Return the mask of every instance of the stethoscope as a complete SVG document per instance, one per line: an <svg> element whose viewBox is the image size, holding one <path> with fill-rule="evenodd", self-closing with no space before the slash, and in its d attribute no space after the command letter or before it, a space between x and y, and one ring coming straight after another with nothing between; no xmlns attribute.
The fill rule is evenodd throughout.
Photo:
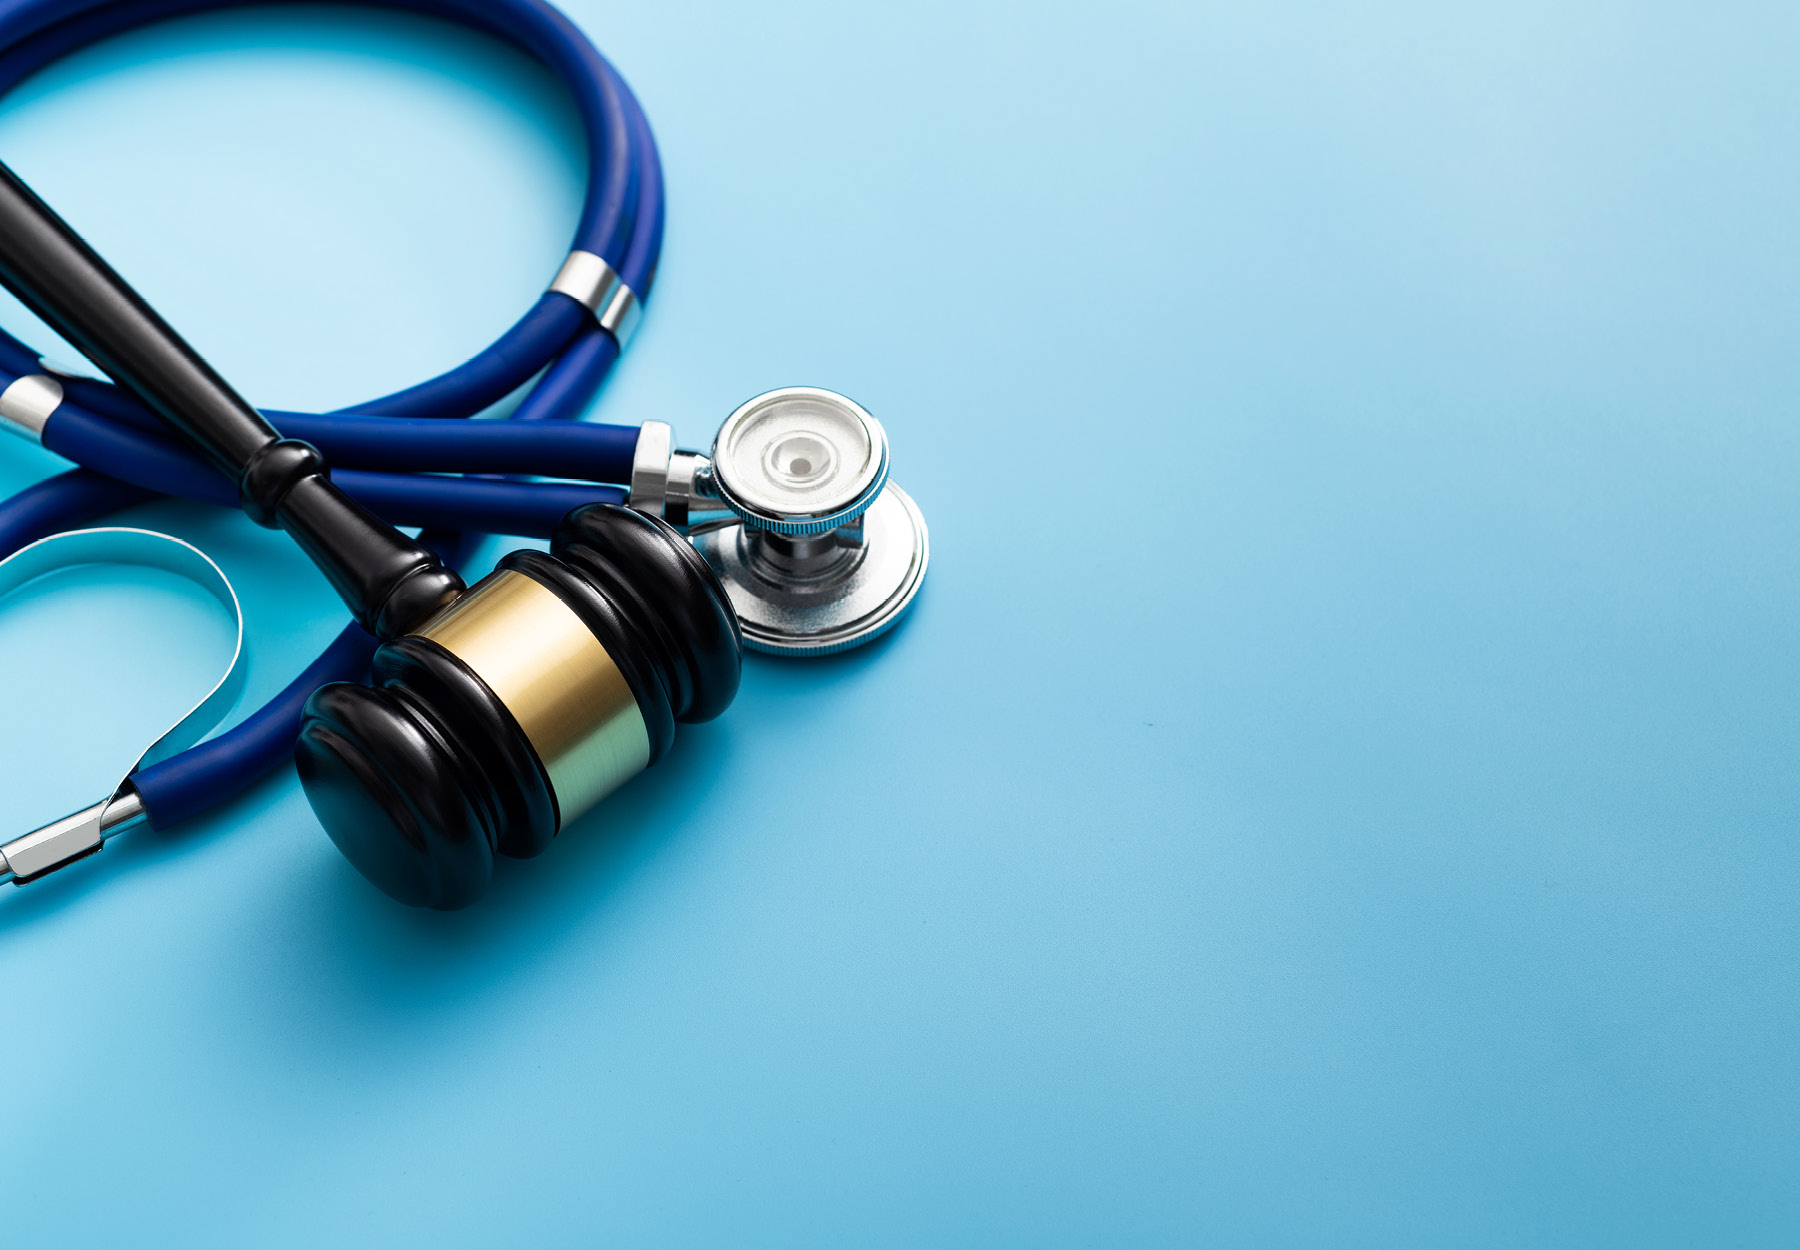
<svg viewBox="0 0 1800 1250"><path fill-rule="evenodd" d="M0 281L119 384L57 368L0 331L0 425L79 465L0 503L0 594L68 563L116 561L161 565L196 579L236 617L238 638L229 667L203 699L143 754L111 796L0 847L0 878L24 884L97 851L110 837L145 824L166 828L226 801L291 757L325 830L367 878L405 903L456 908L480 896L498 855L536 855L571 821L668 749L676 723L717 716L737 691L742 649L804 657L849 650L891 629L913 602L928 566L928 532L916 504L891 481L884 428L852 399L819 388L786 388L755 397L726 417L708 454L674 448L667 423L629 427L576 423L630 339L652 286L663 228L663 184L654 139L628 86L566 17L540 0L381 0L392 7L451 19L516 44L559 75L584 121L591 180L569 256L539 301L495 344L455 370L396 393L326 415L252 410L40 200L0 166ZM241 676L243 617L230 583L205 554L168 536L95 522L160 494L230 506L295 536L357 617L285 690L227 732L193 745L230 710ZM235 0L23 0L0 7L0 93L75 48L159 19L232 6ZM473 588L454 573L487 533L551 539L551 552L516 551ZM508 420L464 421L527 388ZM415 542L392 527L421 527Z"/></svg>

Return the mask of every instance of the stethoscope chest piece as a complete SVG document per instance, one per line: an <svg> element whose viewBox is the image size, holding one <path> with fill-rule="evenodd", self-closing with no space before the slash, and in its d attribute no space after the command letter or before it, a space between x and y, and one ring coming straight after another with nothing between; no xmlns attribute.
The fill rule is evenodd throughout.
<svg viewBox="0 0 1800 1250"><path fill-rule="evenodd" d="M790 657L822 655L853 648L891 629L911 605L925 577L929 554L928 530L916 503L888 479L889 449L885 431L871 415L848 398L819 388L797 387L768 392L745 403L722 424L712 450L710 491L736 516L693 526L691 540L721 581L738 616L746 648Z"/></svg>

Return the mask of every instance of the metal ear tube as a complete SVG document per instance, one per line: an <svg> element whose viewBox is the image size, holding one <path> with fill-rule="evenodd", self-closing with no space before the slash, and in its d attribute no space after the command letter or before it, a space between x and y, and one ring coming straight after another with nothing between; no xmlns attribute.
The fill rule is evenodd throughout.
<svg viewBox="0 0 1800 1250"><path fill-rule="evenodd" d="M209 592L232 617L235 638L225 669L197 703L139 754L112 793L101 801L0 845L0 881L30 882L100 850L107 841L144 823L147 814L131 779L139 768L167 759L196 742L231 710L243 686L243 615L234 588L216 564L194 546L168 535L125 526L63 531L30 544L0 562L0 598L40 577L64 568L95 563L133 564L162 569L187 577Z"/></svg>

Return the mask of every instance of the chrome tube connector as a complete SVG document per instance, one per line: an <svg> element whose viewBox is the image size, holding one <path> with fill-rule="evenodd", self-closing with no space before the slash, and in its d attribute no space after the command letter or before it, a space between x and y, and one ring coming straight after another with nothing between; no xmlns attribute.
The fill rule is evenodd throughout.
<svg viewBox="0 0 1800 1250"><path fill-rule="evenodd" d="M128 784L115 796L0 845L0 884L10 880L14 885L24 885L99 851L107 840L147 822L148 818L140 796Z"/></svg>
<svg viewBox="0 0 1800 1250"><path fill-rule="evenodd" d="M693 525L728 514L727 509L715 485L710 458L698 452L673 449L673 427L658 421L646 421L640 426L627 501L628 507L660 517L685 534Z"/></svg>
<svg viewBox="0 0 1800 1250"><path fill-rule="evenodd" d="M665 492L664 517L674 526L685 533L697 524L728 515L728 510L717 489L710 459L705 454L689 451L676 451L671 458L668 482Z"/></svg>
<svg viewBox="0 0 1800 1250"><path fill-rule="evenodd" d="M63 401L64 391L60 382L47 374L28 374L13 381L0 392L0 428L34 443L41 443L45 425Z"/></svg>

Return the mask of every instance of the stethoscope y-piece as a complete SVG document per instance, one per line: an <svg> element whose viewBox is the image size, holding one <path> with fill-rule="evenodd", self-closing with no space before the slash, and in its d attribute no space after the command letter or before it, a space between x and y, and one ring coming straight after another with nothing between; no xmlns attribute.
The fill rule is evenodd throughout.
<svg viewBox="0 0 1800 1250"><path fill-rule="evenodd" d="M132 774L192 747L229 713L241 693L245 671L243 613L233 587L219 567L197 547L168 535L136 528L110 527L65 532L31 543L0 563L0 598L50 573L81 565L124 564L162 569L186 577L208 591L233 618L233 639L230 658L223 672L196 704L150 743L123 772L119 786L104 800L0 846L0 880L23 884L100 850L105 841L145 821L144 806L129 782Z"/></svg>

